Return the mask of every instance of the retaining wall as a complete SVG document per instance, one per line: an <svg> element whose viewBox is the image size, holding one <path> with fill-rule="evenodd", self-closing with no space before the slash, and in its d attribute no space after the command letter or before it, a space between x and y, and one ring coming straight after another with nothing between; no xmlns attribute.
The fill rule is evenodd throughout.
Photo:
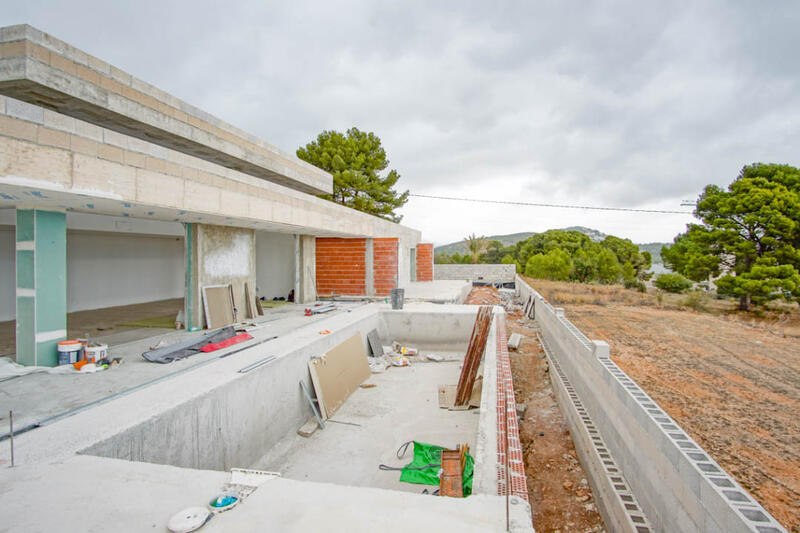
<svg viewBox="0 0 800 533"><path fill-rule="evenodd" d="M576 405L565 405L565 399L573 395L580 405L578 420L588 423L597 437L606 453L597 454L596 442L591 446L580 438L574 438L583 462L596 456L600 464L583 464L590 476L606 519L626 511L613 508L629 488L653 530L674 532L711 531L775 533L786 531L672 419L610 359L606 342L590 340L564 316L563 309L555 308L517 275L516 286L522 301L533 297L535 318L541 329L544 343L555 368L554 388L559 392L555 382L562 374L568 384L562 384L567 394L557 394L563 410L569 413ZM603 477L612 478L606 460L619 470L619 483L608 483ZM576 417L567 416L571 430L580 436L583 432L576 425ZM634 526L633 531L650 531L647 524Z"/></svg>
<svg viewBox="0 0 800 533"><path fill-rule="evenodd" d="M516 266L512 264L434 264L434 280L467 280L491 283L496 282L514 282L516 275Z"/></svg>

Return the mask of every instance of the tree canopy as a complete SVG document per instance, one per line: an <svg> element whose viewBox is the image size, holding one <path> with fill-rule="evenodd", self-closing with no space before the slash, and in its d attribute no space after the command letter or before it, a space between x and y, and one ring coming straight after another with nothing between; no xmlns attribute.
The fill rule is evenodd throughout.
<svg viewBox="0 0 800 533"><path fill-rule="evenodd" d="M394 211L406 204L408 197L408 190L401 193L393 189L401 175L393 168L384 176L380 175L389 165L389 160L378 136L371 132L363 132L353 126L344 134L334 130L321 132L315 140L298 149L296 153L299 158L333 175L333 194L320 196L341 204L397 223L403 218Z"/></svg>
<svg viewBox="0 0 800 533"><path fill-rule="evenodd" d="M650 278L651 255L647 252L640 252L638 247L630 240L608 235L602 242L594 242L584 233L572 230L549 230L532 236L511 246L504 247L500 241L490 241L478 256L478 263L492 263L517 264L517 271L532 277L583 282L615 283L621 280L645 280ZM465 254L436 254L435 263L472 263L476 254L472 251Z"/></svg>
<svg viewBox="0 0 800 533"><path fill-rule="evenodd" d="M721 276L715 281L720 294L740 297L740 309L747 310L751 301L759 304L780 297L797 300L800 292L800 169L785 165L756 163L743 168L726 190L714 185L708 185L698 199L694 213L699 220L699 224L688 224L686 232L676 236L673 245L662 248L662 256L666 265L676 272L696 281Z"/></svg>

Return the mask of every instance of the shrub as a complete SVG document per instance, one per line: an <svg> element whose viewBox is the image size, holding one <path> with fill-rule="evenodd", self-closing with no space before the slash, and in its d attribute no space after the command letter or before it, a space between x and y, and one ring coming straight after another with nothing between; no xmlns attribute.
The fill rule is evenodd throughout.
<svg viewBox="0 0 800 533"><path fill-rule="evenodd" d="M681 275L676 273L668 273L658 276L654 282L655 286L665 291L673 293L681 293L692 287L693 283Z"/></svg>
<svg viewBox="0 0 800 533"><path fill-rule="evenodd" d="M690 291L687 295L681 304L696 311L702 311L706 309L706 295L701 291Z"/></svg>
<svg viewBox="0 0 800 533"><path fill-rule="evenodd" d="M647 292L645 284L641 281L634 279L626 279L624 282L624 288L629 289L636 290L642 293L646 293Z"/></svg>

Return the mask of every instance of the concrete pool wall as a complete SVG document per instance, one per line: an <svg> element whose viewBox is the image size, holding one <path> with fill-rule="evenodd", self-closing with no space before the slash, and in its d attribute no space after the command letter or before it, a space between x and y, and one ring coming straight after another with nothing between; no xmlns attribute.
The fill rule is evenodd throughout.
<svg viewBox="0 0 800 533"><path fill-rule="evenodd" d="M446 306L420 303L411 305L402 311L394 311L374 304L348 314L337 329L326 335L307 337L282 353L270 342L252 349L263 357L276 354L276 359L262 366L219 383L138 423L128 427L81 450L83 454L200 469L217 470L251 466L287 435L292 434L313 414L299 386L301 379L311 388L307 364L311 356L321 354L358 332L366 344L366 333L376 328L385 346L396 340L405 344L424 346L428 349L462 350L466 348L477 311L476 306ZM487 482L477 473L481 490L496 495L496 445L486 445L495 430L491 413L496 402L496 387L484 387L484 393L478 442L485 443L473 451L476 456L476 473L484 471ZM484 361L484 367L490 369L485 381L490 383L496 363L495 330L493 326ZM459 371L454 367L455 380Z"/></svg>

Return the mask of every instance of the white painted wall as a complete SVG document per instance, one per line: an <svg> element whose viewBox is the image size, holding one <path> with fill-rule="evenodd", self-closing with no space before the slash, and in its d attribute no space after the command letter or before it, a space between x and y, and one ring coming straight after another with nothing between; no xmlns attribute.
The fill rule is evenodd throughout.
<svg viewBox="0 0 800 533"><path fill-rule="evenodd" d="M260 231L256 231L256 276L257 296L263 296L269 299L276 297L287 297L290 291L294 288L295 268L295 244L293 235Z"/></svg>
<svg viewBox="0 0 800 533"><path fill-rule="evenodd" d="M15 272L15 246L14 227L0 227L0 321L9 321L15 318L15 304L16 295Z"/></svg>
<svg viewBox="0 0 800 533"><path fill-rule="evenodd" d="M67 308L69 312L184 297L184 246L182 237L91 232L67 230ZM1 227L0 232L0 322L15 319L15 241L13 228Z"/></svg>
<svg viewBox="0 0 800 533"><path fill-rule="evenodd" d="M67 308L69 312L183 297L185 280L184 245L182 237L68 231L67 240Z"/></svg>

